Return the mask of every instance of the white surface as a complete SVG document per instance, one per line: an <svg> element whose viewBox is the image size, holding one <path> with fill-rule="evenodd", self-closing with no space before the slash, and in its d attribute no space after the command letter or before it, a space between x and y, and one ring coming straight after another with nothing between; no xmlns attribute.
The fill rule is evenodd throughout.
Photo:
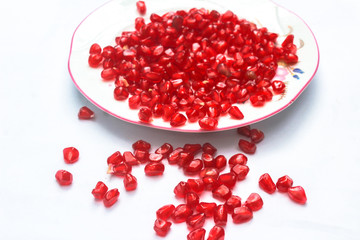
<svg viewBox="0 0 360 240"><path fill-rule="evenodd" d="M21 1L3 3L0 9L1 38L0 73L0 170L0 239L8 240L13 239L159 239L152 230L156 209L167 203L179 204L171 192L177 182L186 178L174 167L166 166L165 176L158 178L145 178L141 167L134 168L134 174L138 179L140 185L134 193L125 193L121 179L109 177L106 173L106 158L116 150L124 151L131 148L131 143L140 138L151 141L155 147L166 141L178 147L188 142L212 142L219 150L219 154L229 156L238 151L236 145L239 138L234 130L217 133L197 134L166 132L128 124L106 114L92 106L76 89L67 71L67 61L72 33L83 18L94 9L104 3L100 0L78 1ZM265 201L263 209L255 213L253 221L240 225L233 225L230 217L226 229L226 239L360 239L360 199L359 182L360 158L358 153L359 139L360 105L358 98L360 86L358 75L360 50L357 46L360 7L358 1L293 1L277 0L276 2L294 11L309 24L317 38L320 48L320 65L317 75L305 91L293 105L279 114L254 126L263 130L267 138L259 144L257 153L249 158L250 173L246 180L238 184L234 192L244 199L252 192L259 192ZM258 189L257 180L263 172L269 172L274 179L286 174L292 177L296 185L303 185L309 198L306 206L299 206L280 193L269 195ZM90 193L98 180L102 180L111 188L118 187L121 193L119 202L108 210L94 200ZM54 178L55 171L64 168L74 173L74 184L68 188L59 187ZM80 151L80 160L76 164L66 165L62 159L62 148L75 145ZM166 239L186 239L187 230L185 224L174 224ZM95 110L96 119L92 121L78 121L77 112L84 104ZM212 228L212 222L208 221L205 228Z"/></svg>

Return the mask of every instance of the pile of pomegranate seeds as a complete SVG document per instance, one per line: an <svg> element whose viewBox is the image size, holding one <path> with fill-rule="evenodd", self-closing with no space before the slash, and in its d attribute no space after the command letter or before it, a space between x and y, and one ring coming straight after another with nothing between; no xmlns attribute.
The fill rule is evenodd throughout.
<svg viewBox="0 0 360 240"><path fill-rule="evenodd" d="M213 130L217 128L220 117L228 114L232 119L243 119L244 115L236 104L240 104L249 100L254 107L262 107L267 101L271 101L274 94L282 94L285 90L285 84L281 81L274 79L279 61L289 64L298 63L297 48L294 44L294 36L289 34L281 45L277 43L278 34L269 32L265 27L259 28L253 23L238 17L230 10L222 14L215 10L209 11L205 9L194 8L188 11L180 10L159 15L154 13L150 15L150 22L146 23L143 17L135 18L135 31L125 31L115 38L116 45L102 48L95 42L90 48L88 62L90 67L102 67L101 77L105 80L115 80L114 98L120 101L128 99L129 109L139 109L138 117L141 122L150 123L153 118L160 118L169 122L172 127L180 127L189 122L197 122L202 130ZM138 12L142 15L146 13L146 5L142 0L136 3ZM241 148L245 149L250 153L254 151L253 145L246 142L241 142Z"/></svg>

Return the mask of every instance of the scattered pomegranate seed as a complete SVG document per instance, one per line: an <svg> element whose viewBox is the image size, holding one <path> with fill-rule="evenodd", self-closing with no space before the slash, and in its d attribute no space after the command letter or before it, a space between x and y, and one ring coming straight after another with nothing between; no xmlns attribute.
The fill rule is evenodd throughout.
<svg viewBox="0 0 360 240"><path fill-rule="evenodd" d="M63 186L66 186L71 184L73 180L73 177L71 173L65 170L58 170L55 175L55 177L58 183Z"/></svg>
<svg viewBox="0 0 360 240"><path fill-rule="evenodd" d="M187 240L204 240L205 238L206 230L203 228L197 228L199 229L195 229L190 232L187 236Z"/></svg>
<svg viewBox="0 0 360 240"><path fill-rule="evenodd" d="M222 201L226 201L227 199L231 197L232 193L232 192L226 185L222 184L212 191L212 193L213 197Z"/></svg>
<svg viewBox="0 0 360 240"><path fill-rule="evenodd" d="M209 240L224 240L225 238L225 233L224 229L220 226L215 225L214 227L210 229L208 238L206 239Z"/></svg>
<svg viewBox="0 0 360 240"><path fill-rule="evenodd" d="M152 113L150 109L145 107L141 108L140 109L138 115L139 116L139 120L143 122L147 123L151 122L152 118Z"/></svg>
<svg viewBox="0 0 360 240"><path fill-rule="evenodd" d="M123 154L123 158L125 163L132 166L140 164L139 163L139 162L135 157L132 152L128 151L125 151Z"/></svg>
<svg viewBox="0 0 360 240"><path fill-rule="evenodd" d="M132 148L135 150L142 150L149 151L151 147L151 144L143 140L140 140L136 141L136 142L132 144Z"/></svg>
<svg viewBox="0 0 360 240"><path fill-rule="evenodd" d="M137 11L142 15L146 14L146 5L144 1L137 1L136 3Z"/></svg>
<svg viewBox="0 0 360 240"><path fill-rule="evenodd" d="M226 208L225 205L219 205L215 208L214 213L214 221L216 225L221 226L225 226L227 222L227 217L228 213Z"/></svg>
<svg viewBox="0 0 360 240"><path fill-rule="evenodd" d="M116 203L118 199L120 194L117 188L109 190L104 196L103 201L103 202L106 207L110 207Z"/></svg>
<svg viewBox="0 0 360 240"><path fill-rule="evenodd" d="M206 154L214 155L217 151L217 150L214 146L209 143L204 143L202 147L203 154L204 153L208 153Z"/></svg>
<svg viewBox="0 0 360 240"><path fill-rule="evenodd" d="M226 160L225 156L221 155L217 155L219 156L215 157L214 162L214 167L220 171L221 171L226 167L227 159Z"/></svg>
<svg viewBox="0 0 360 240"><path fill-rule="evenodd" d="M189 229L197 229L203 227L203 226L205 222L205 214L203 213L199 213L192 215L187 218L186 221L187 225Z"/></svg>
<svg viewBox="0 0 360 240"><path fill-rule="evenodd" d="M79 152L76 148L72 147L67 147L69 148L64 148L63 150L63 154L65 163L70 164L77 162L79 158Z"/></svg>
<svg viewBox="0 0 360 240"><path fill-rule="evenodd" d="M250 154L254 154L256 150L256 145L253 143L243 139L240 139L238 145L241 150L246 153Z"/></svg>
<svg viewBox="0 0 360 240"><path fill-rule="evenodd" d="M205 117L201 119L200 118L199 123L200 127L205 130L212 130L216 129L217 125L218 125L218 121L214 118L209 117Z"/></svg>
<svg viewBox="0 0 360 240"><path fill-rule="evenodd" d="M288 189L293 186L293 181L289 176L285 175L285 176L279 178L276 184L277 189L281 192L288 192Z"/></svg>
<svg viewBox="0 0 360 240"><path fill-rule="evenodd" d="M146 165L144 170L146 175L149 176L155 176L162 175L165 169L165 166L161 163L155 162L151 162Z"/></svg>
<svg viewBox="0 0 360 240"><path fill-rule="evenodd" d="M251 140L253 143L257 143L261 142L264 138L264 134L261 130L255 129L251 129L250 132L250 136Z"/></svg>
<svg viewBox="0 0 360 240"><path fill-rule="evenodd" d="M190 190L196 193L201 194L204 190L204 184L202 179L188 179L187 182Z"/></svg>
<svg viewBox="0 0 360 240"><path fill-rule="evenodd" d="M84 106L85 107L81 107L78 114L78 118L82 120L86 120L94 118L94 112L90 109L88 107Z"/></svg>
<svg viewBox="0 0 360 240"><path fill-rule="evenodd" d="M296 187L292 187L288 188L288 194L291 199L296 202L300 204L305 204L307 200L307 198L304 189L300 186L294 186Z"/></svg>
<svg viewBox="0 0 360 240"><path fill-rule="evenodd" d="M197 193L193 192L189 192L185 195L184 200L185 198L185 203L192 209L194 209L199 203L199 199L200 199Z"/></svg>
<svg viewBox="0 0 360 240"><path fill-rule="evenodd" d="M137 181L136 177L132 175L129 173L125 175L123 182L124 182L124 186L127 192L128 191L132 191L136 189L137 187Z"/></svg>
<svg viewBox="0 0 360 240"><path fill-rule="evenodd" d="M228 162L229 166L232 167L237 164L244 165L246 165L248 160L248 159L244 154L240 153L236 154L231 157L230 158Z"/></svg>
<svg viewBox="0 0 360 240"><path fill-rule="evenodd" d="M163 237L167 235L169 231L172 224L171 222L168 222L162 219L156 219L154 225L154 229L157 235L161 236Z"/></svg>
<svg viewBox="0 0 360 240"><path fill-rule="evenodd" d="M204 213L206 217L212 217L214 215L214 211L217 205L216 203L212 202L211 203L205 202L200 202L196 207L196 211L202 213Z"/></svg>
<svg viewBox="0 0 360 240"><path fill-rule="evenodd" d="M119 151L116 151L116 152L112 154L112 155L108 157L107 162L108 165L116 165L121 163L125 160L124 159L122 155Z"/></svg>
<svg viewBox="0 0 360 240"><path fill-rule="evenodd" d="M157 210L156 213L157 218L160 219L166 220L170 218L172 215L175 209L175 206L172 204L168 204L170 205L165 205Z"/></svg>
<svg viewBox="0 0 360 240"><path fill-rule="evenodd" d="M95 199L103 200L101 199L103 199L105 195L108 190L108 187L101 181L99 181L96 185L94 189L93 188L92 193Z"/></svg>
<svg viewBox="0 0 360 240"><path fill-rule="evenodd" d="M175 186L174 191L175 195L179 198L184 198L185 196L189 191L189 186L187 182L182 181L180 182Z"/></svg>
<svg viewBox="0 0 360 240"><path fill-rule="evenodd" d="M170 120L170 125L173 127L177 127L182 126L186 123L187 119L186 118L183 114L179 113L175 113L174 116L173 114Z"/></svg>
<svg viewBox="0 0 360 240"><path fill-rule="evenodd" d="M266 192L270 194L274 193L276 190L276 186L272 179L268 173L264 173L266 174L261 175L259 179L259 184L260 188L264 190Z"/></svg>
<svg viewBox="0 0 360 240"><path fill-rule="evenodd" d="M250 127L248 124L247 126L241 127L237 129L237 132L241 135L248 137L250 137L251 133L250 135Z"/></svg>
<svg viewBox="0 0 360 240"><path fill-rule="evenodd" d="M233 195L228 199L227 199L224 205L228 213L232 214L234 209L234 208L242 206L241 205L241 198L239 196Z"/></svg>
<svg viewBox="0 0 360 240"><path fill-rule="evenodd" d="M253 211L257 211L261 209L263 205L263 201L259 194L255 193L251 193L247 199L244 205L251 209Z"/></svg>
<svg viewBox="0 0 360 240"><path fill-rule="evenodd" d="M179 204L175 209L172 215L172 218L175 223L178 223L185 222L187 218L191 215L192 215L193 211L190 207L185 204Z"/></svg>
<svg viewBox="0 0 360 240"><path fill-rule="evenodd" d="M236 223L243 223L248 221L252 219L253 215L252 210L246 206L240 206L242 207L238 207L234 208L232 215L233 222Z"/></svg>
<svg viewBox="0 0 360 240"><path fill-rule="evenodd" d="M235 186L236 182L237 178L236 180L236 175L234 173L230 172L231 173L227 173L219 175L218 180L219 185L223 184L229 188L231 189Z"/></svg>
<svg viewBox="0 0 360 240"><path fill-rule="evenodd" d="M249 171L249 167L245 165L235 164L237 165L235 165L231 168L231 172L235 174L237 178L238 181L243 180L245 179Z"/></svg>
<svg viewBox="0 0 360 240"><path fill-rule="evenodd" d="M163 155L164 159L165 157L166 159L173 150L173 146L172 145L168 143L165 143L155 151L155 153Z"/></svg>
<svg viewBox="0 0 360 240"><path fill-rule="evenodd" d="M240 120L244 118L244 115L243 114L237 106L231 106L228 111L229 114L232 118Z"/></svg>
<svg viewBox="0 0 360 240"><path fill-rule="evenodd" d="M118 176L124 176L132 171L132 166L124 162L116 165L110 165L108 171L108 173Z"/></svg>

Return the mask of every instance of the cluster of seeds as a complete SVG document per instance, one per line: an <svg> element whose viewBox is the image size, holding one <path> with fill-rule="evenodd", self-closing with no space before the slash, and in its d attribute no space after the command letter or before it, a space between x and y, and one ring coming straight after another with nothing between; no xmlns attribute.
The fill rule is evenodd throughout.
<svg viewBox="0 0 360 240"><path fill-rule="evenodd" d="M102 80L115 80L114 98L120 101L128 99L129 109L139 109L138 115L141 122L150 123L153 118L161 118L165 121L169 121L172 127L179 127L189 122L198 122L201 129L212 130L217 128L219 117L229 114L233 119L243 119L244 115L236 104L240 104L249 100L253 106L259 107L272 100L273 95L283 93L285 89L285 85L282 81L274 80L279 61L289 64L298 63L297 51L293 35L289 34L281 44L277 43L278 34L269 32L265 27L258 28L254 23L238 18L231 10L221 14L215 10L209 11L205 9L194 8L188 11L181 10L174 12L167 12L161 16L154 13L150 15L150 22L146 23L143 17L135 18L135 31L125 31L115 38L115 45L102 48L96 42L90 47L88 63L92 68L103 67L101 74ZM140 14L145 14L146 7L144 2L138 1L137 7Z"/></svg>

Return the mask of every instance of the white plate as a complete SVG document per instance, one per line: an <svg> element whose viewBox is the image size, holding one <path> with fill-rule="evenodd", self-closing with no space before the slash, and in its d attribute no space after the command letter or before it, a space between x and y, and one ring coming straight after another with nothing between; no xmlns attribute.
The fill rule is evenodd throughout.
<svg viewBox="0 0 360 240"><path fill-rule="evenodd" d="M279 66L275 79L283 80L287 86L284 94L275 96L271 102L267 102L264 107L256 108L247 103L238 105L245 116L243 120L234 120L227 116L220 118L218 127L215 131L231 129L261 121L279 112L289 106L304 90L316 73L319 62L319 51L315 37L304 21L293 13L268 0L223 0L218 2L207 0L189 0L175 1L153 0L147 2L147 13L145 17L147 23L151 13L164 13L168 11L181 9L188 10L194 7L202 7L210 10L215 9L221 13L231 9L238 17L246 19L255 23L259 26L267 27L270 32L278 33L280 43L290 31L295 35L295 43L299 48L298 52L299 62L292 67ZM134 1L114 0L105 4L93 12L82 21L75 31L72 40L68 64L70 74L76 86L82 94L98 107L104 111L120 119L133 123L161 129L186 132L203 132L197 123L188 123L184 126L176 128L171 127L169 122L165 122L160 118L155 118L150 125L142 123L138 120L138 110L129 109L127 101L116 101L113 97L114 82L102 81L100 76L101 68L94 69L88 66L89 47L95 42L100 44L100 46L115 45L115 37L120 35L122 31L132 29L134 20L138 15Z"/></svg>

